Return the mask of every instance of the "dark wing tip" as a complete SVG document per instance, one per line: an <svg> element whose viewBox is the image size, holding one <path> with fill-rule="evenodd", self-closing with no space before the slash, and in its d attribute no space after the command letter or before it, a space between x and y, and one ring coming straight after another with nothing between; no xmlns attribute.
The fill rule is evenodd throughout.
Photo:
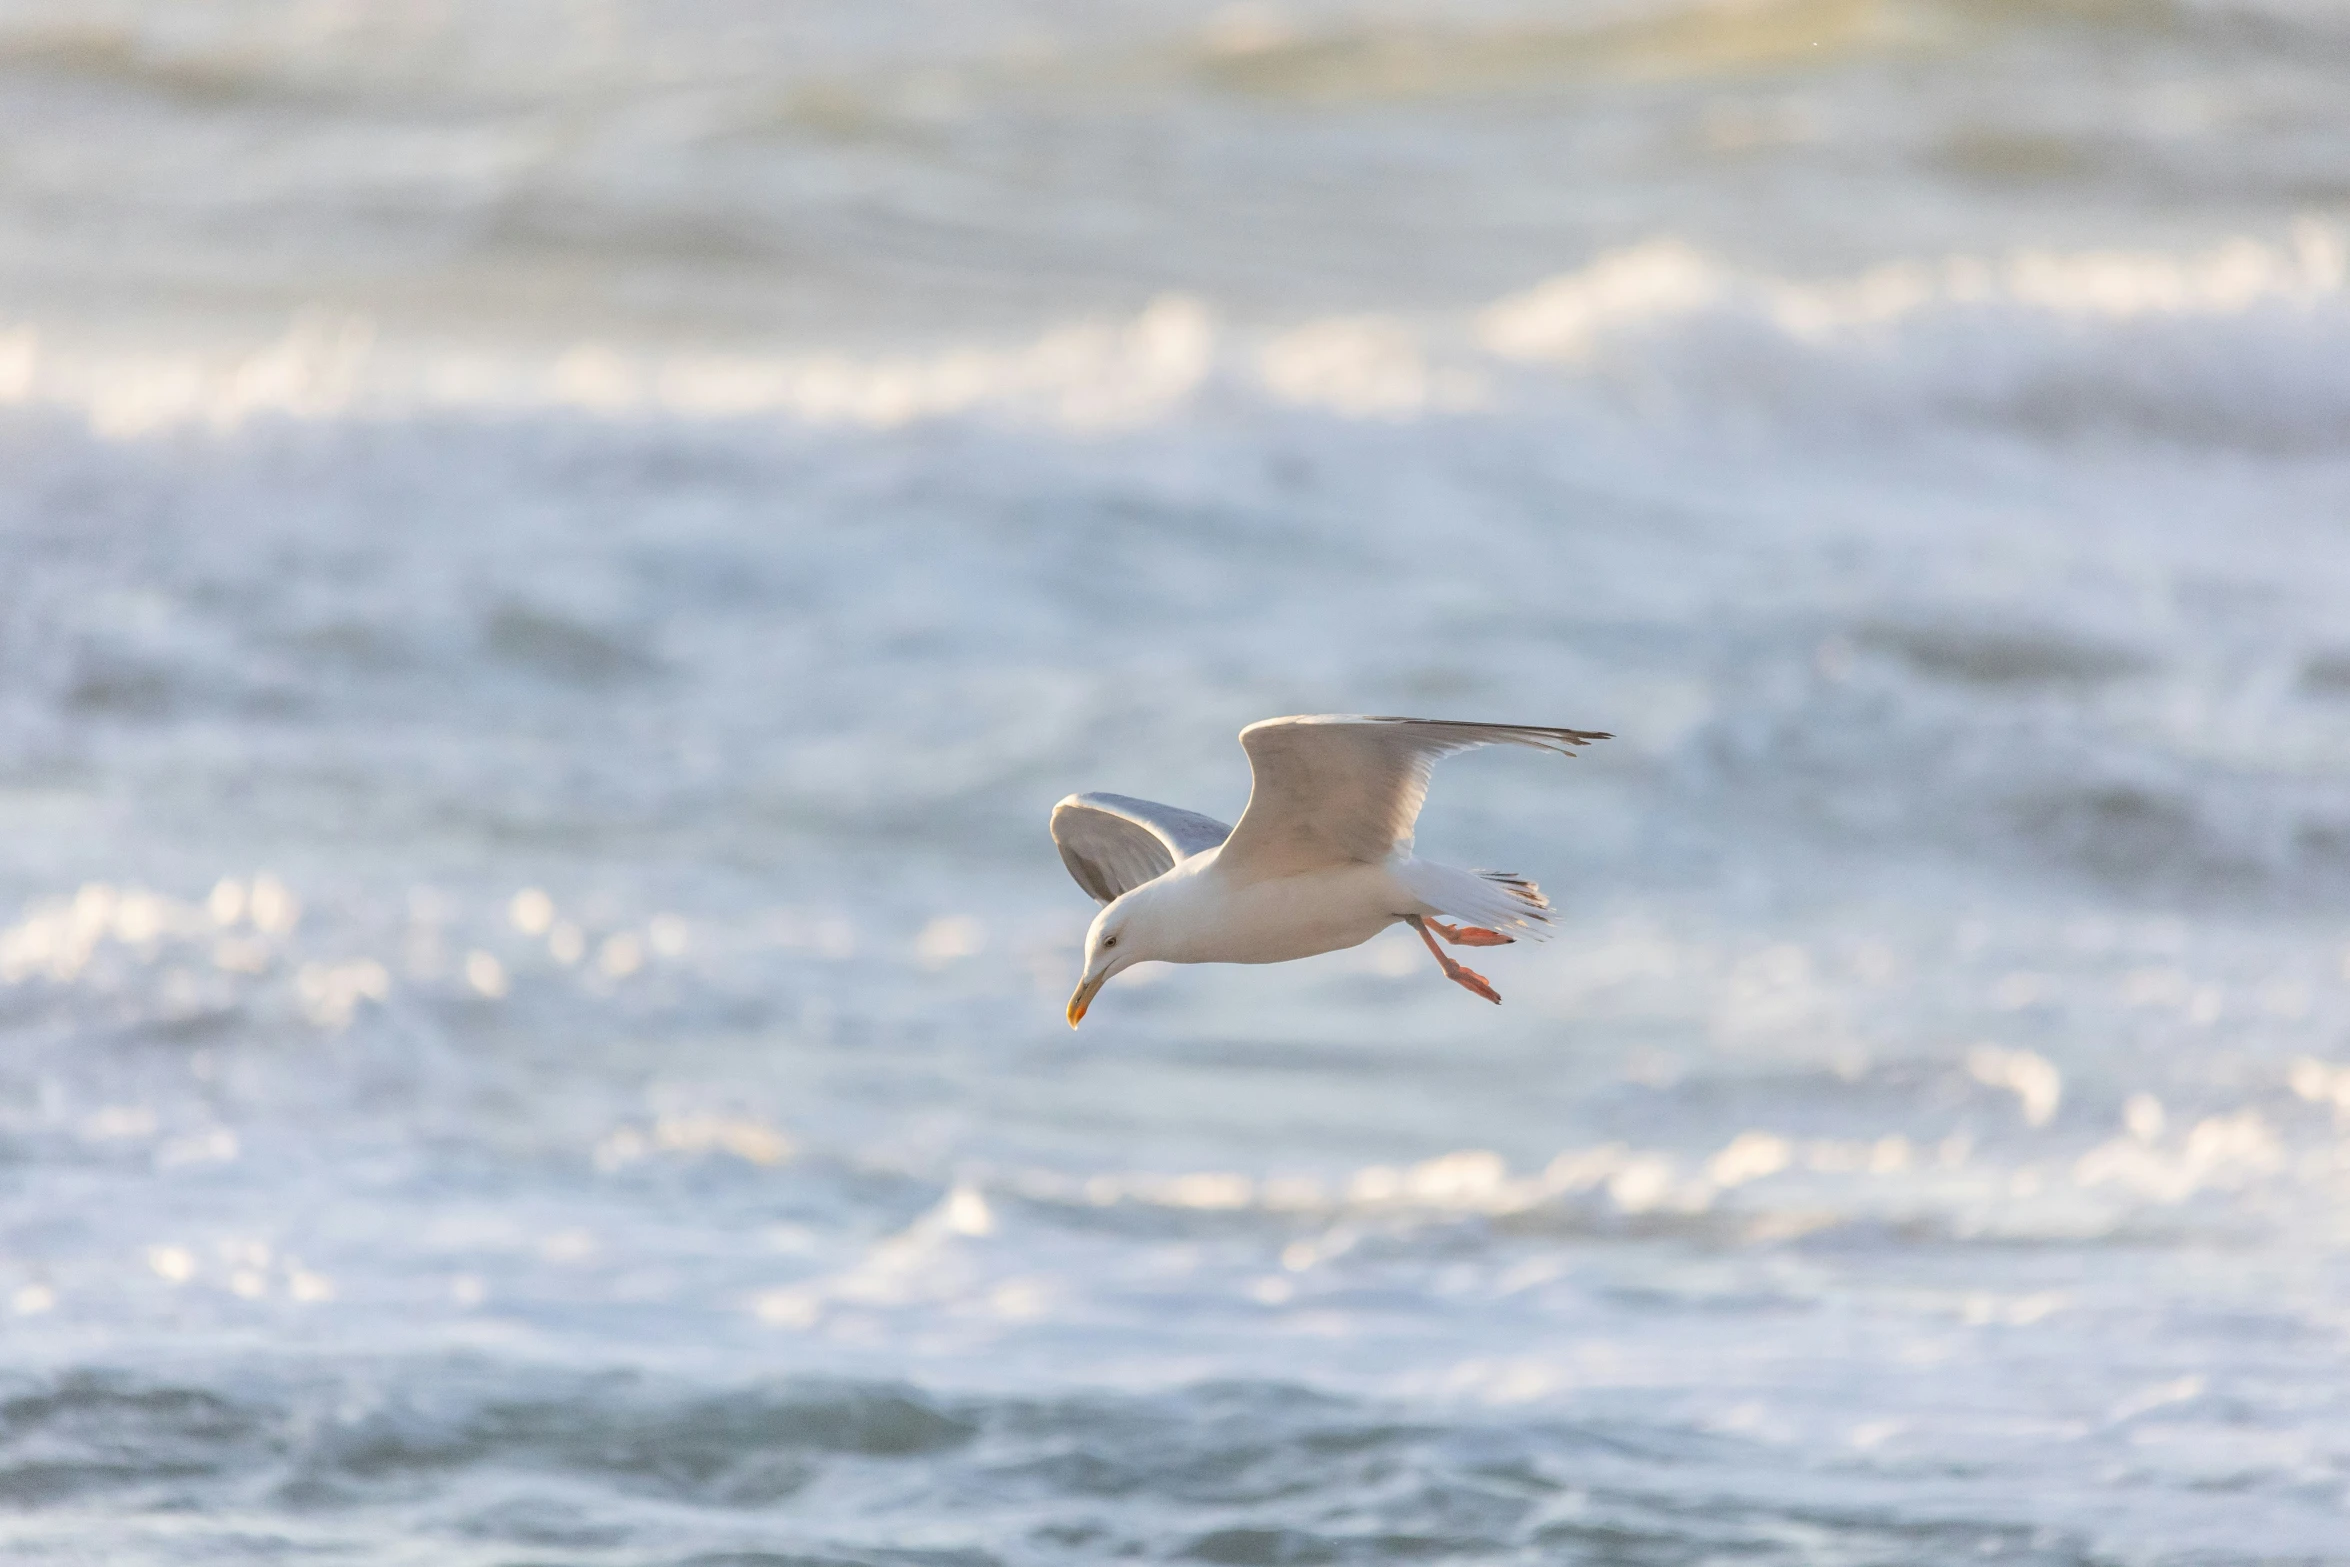
<svg viewBox="0 0 2350 1567"><path fill-rule="evenodd" d="M1460 720L1433 719L1391 715L1365 715L1370 722L1457 728L1472 728L1543 737L1571 747L1616 738L1611 732L1581 731L1563 727ZM1564 750L1559 754L1572 754Z"/></svg>

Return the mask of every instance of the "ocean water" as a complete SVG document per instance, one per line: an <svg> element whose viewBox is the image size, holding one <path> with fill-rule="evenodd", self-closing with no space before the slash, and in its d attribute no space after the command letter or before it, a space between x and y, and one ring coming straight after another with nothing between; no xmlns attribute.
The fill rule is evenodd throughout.
<svg viewBox="0 0 2350 1567"><path fill-rule="evenodd" d="M865 1564L1099 1563L2176 1564L2350 1562L2350 20L2318 0L1665 0L895 5L519 0L473 5L10 3L0 34L0 1558L24 1563ZM1503 1007L1447 986L1407 932L1300 965L1137 970L1072 1035L1060 1019L1090 912L1044 835L1060 794L1101 787L1236 815L1246 721L1326 709L1485 717L1613 730L1576 761L1481 752L1438 771L1421 852L1536 876L1562 911L1557 940L1477 955Z"/></svg>

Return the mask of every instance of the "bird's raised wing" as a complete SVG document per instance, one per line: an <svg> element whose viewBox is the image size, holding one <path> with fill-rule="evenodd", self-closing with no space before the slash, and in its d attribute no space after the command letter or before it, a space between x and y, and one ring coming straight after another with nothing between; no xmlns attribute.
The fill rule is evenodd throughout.
<svg viewBox="0 0 2350 1567"><path fill-rule="evenodd" d="M1062 859L1079 885L1101 903L1109 903L1125 892L1166 872L1180 861L1224 842L1234 829L1209 817L1163 804L1100 792L1070 795L1054 807L1050 829Z"/></svg>
<svg viewBox="0 0 2350 1567"><path fill-rule="evenodd" d="M1355 715L1314 715L1270 719L1247 726L1239 737L1252 766L1252 792L1246 809L1218 861L1221 868L1253 880L1350 863L1377 863L1410 843L1434 762L1444 756L1490 744L1517 744L1571 755L1575 747L1611 735L1560 728Z"/></svg>

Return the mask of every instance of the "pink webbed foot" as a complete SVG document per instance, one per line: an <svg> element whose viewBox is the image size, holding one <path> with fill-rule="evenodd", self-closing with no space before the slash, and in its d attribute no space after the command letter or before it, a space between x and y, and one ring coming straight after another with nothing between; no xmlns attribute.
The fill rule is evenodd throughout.
<svg viewBox="0 0 2350 1567"><path fill-rule="evenodd" d="M1498 1005L1502 998L1483 976L1452 959L1438 947L1428 928L1428 922L1418 917L1412 917L1407 921L1416 929L1448 979L1477 995ZM1480 932L1487 936L1495 933ZM1503 937L1504 943L1511 938Z"/></svg>
<svg viewBox="0 0 2350 1567"><path fill-rule="evenodd" d="M1515 938L1497 931L1481 927L1448 925L1437 920L1425 920L1424 924L1453 944L1477 947L1486 947L1513 944Z"/></svg>

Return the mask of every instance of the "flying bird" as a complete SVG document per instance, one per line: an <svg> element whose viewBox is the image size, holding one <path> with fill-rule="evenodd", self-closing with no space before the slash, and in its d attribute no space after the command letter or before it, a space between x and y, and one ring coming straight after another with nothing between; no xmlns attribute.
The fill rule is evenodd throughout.
<svg viewBox="0 0 2350 1567"><path fill-rule="evenodd" d="M1415 825L1436 760L1490 744L1518 744L1565 755L1608 734L1561 728L1351 715L1273 717L1247 726L1239 736L1252 768L1252 792L1237 827L1173 806L1107 793L1072 794L1054 807L1050 829L1064 863L1081 887L1103 905L1086 935L1083 972L1065 1012L1074 1029L1109 978L1140 961L1278 963L1356 946L1399 921L1415 929L1449 979L1492 1003L1501 999L1490 983L1437 945L1495 946L1548 935L1549 905L1533 882L1512 873L1466 870L1419 859L1412 852Z"/></svg>

